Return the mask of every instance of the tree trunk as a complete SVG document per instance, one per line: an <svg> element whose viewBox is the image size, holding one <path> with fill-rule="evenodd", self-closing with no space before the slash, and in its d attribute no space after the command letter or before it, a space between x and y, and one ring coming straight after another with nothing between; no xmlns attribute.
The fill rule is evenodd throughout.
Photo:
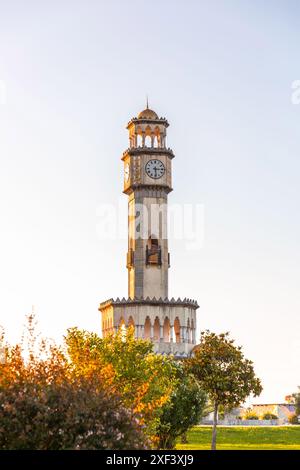
<svg viewBox="0 0 300 470"><path fill-rule="evenodd" d="M211 450L216 450L216 444L217 430L217 426L218 408L218 403L216 402L215 401L214 406L213 424L212 437Z"/></svg>
<svg viewBox="0 0 300 470"><path fill-rule="evenodd" d="M181 437L181 442L182 444L186 444L188 443L187 436L187 432L186 432L182 434Z"/></svg>

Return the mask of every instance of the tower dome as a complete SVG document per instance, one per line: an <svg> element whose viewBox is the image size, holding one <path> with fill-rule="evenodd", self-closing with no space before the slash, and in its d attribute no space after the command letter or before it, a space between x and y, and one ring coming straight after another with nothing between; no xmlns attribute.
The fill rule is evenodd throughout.
<svg viewBox="0 0 300 470"><path fill-rule="evenodd" d="M145 119L156 120L158 119L158 115L152 110L147 107L147 108L140 112L138 116L138 119Z"/></svg>

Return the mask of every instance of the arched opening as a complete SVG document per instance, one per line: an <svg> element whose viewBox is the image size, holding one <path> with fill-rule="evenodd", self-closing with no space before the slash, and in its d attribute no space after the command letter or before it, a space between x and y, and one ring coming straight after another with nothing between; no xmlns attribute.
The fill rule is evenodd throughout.
<svg viewBox="0 0 300 470"><path fill-rule="evenodd" d="M181 342L180 333L180 322L177 316L174 322L174 327L175 341L176 343L180 343Z"/></svg>
<svg viewBox="0 0 300 470"><path fill-rule="evenodd" d="M157 126L154 130L154 141L153 146L156 148L158 148L159 144L159 129Z"/></svg>
<svg viewBox="0 0 300 470"><path fill-rule="evenodd" d="M153 235L151 235L148 240L147 246L146 249L146 263L148 264L161 265L161 248L160 248L158 239Z"/></svg>
<svg viewBox="0 0 300 470"><path fill-rule="evenodd" d="M151 322L149 317L147 317L145 321L144 328L144 338L146 339L150 339L151 337Z"/></svg>
<svg viewBox="0 0 300 470"><path fill-rule="evenodd" d="M151 137L150 135L146 135L145 140L145 146L147 147L151 147Z"/></svg>
<svg viewBox="0 0 300 470"><path fill-rule="evenodd" d="M170 342L170 322L168 317L166 317L164 321L163 330L163 338L164 342Z"/></svg>
<svg viewBox="0 0 300 470"><path fill-rule="evenodd" d="M161 148L162 147L161 142L161 135L159 132L157 136L158 143L158 147Z"/></svg>
<svg viewBox="0 0 300 470"><path fill-rule="evenodd" d="M154 323L154 341L160 341L160 321L158 317L156 317Z"/></svg>

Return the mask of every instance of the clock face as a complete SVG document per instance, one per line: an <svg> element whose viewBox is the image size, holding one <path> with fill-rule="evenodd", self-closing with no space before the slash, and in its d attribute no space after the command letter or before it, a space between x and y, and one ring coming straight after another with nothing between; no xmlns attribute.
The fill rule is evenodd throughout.
<svg viewBox="0 0 300 470"><path fill-rule="evenodd" d="M163 163L159 160L155 159L148 161L145 167L146 172L148 176L154 179L158 179L160 178L164 175L165 171L165 167Z"/></svg>
<svg viewBox="0 0 300 470"><path fill-rule="evenodd" d="M126 164L124 170L124 176L126 183L129 179L130 171L129 166L130 165Z"/></svg>

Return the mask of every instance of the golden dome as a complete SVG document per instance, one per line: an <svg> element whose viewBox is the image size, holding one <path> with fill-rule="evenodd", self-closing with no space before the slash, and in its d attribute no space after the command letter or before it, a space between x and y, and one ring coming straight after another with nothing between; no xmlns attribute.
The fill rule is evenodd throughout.
<svg viewBox="0 0 300 470"><path fill-rule="evenodd" d="M143 119L156 120L158 119L158 115L152 110L148 108L144 109L140 114L139 112L138 119Z"/></svg>

